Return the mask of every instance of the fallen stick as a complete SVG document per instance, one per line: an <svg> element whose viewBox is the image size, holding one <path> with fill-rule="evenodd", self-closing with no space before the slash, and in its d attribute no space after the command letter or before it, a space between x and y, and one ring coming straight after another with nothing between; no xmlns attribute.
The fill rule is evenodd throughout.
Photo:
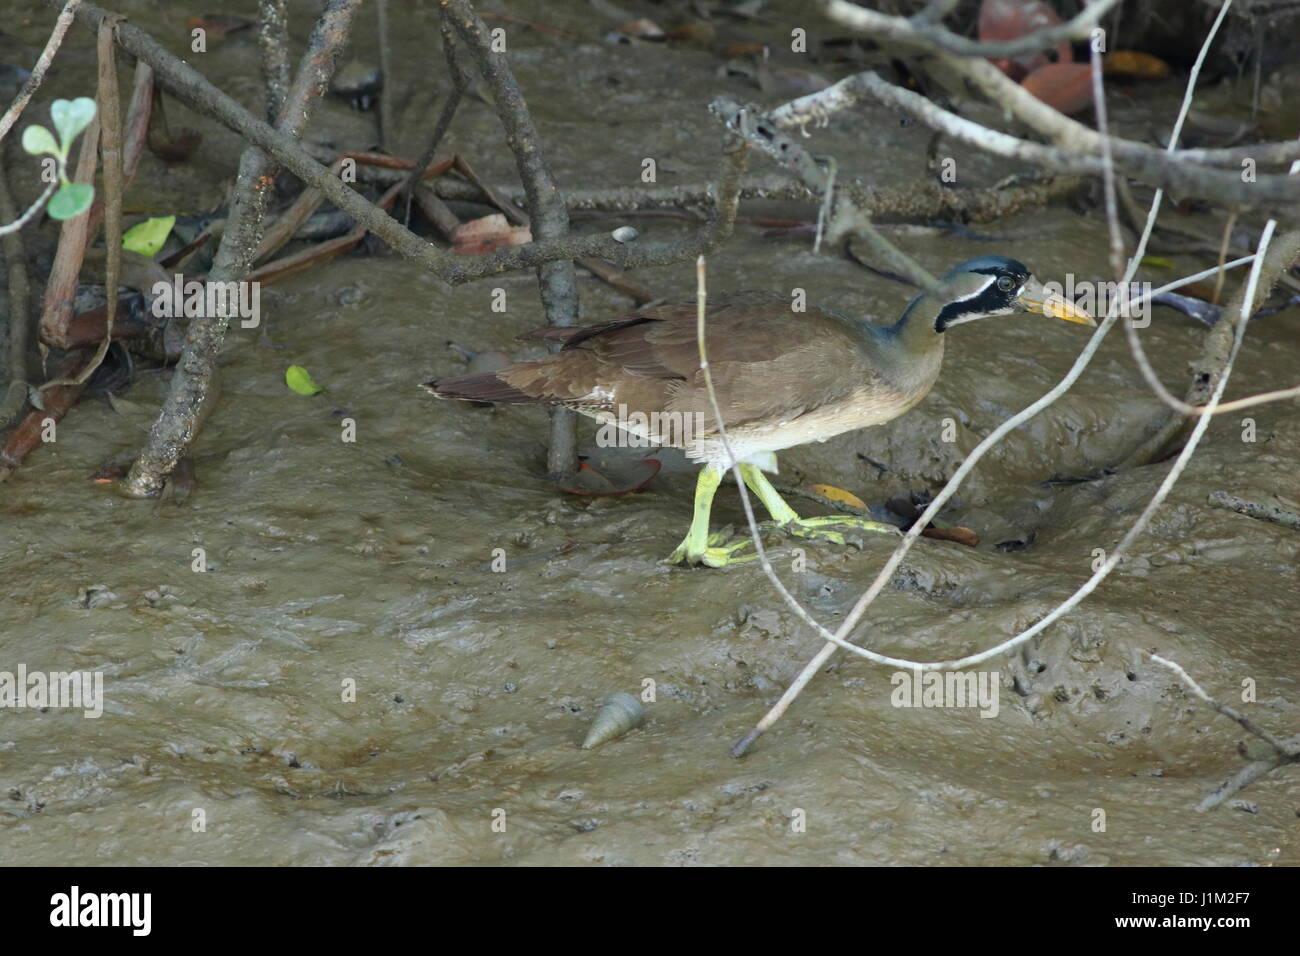
<svg viewBox="0 0 1300 956"><path fill-rule="evenodd" d="M1255 519L1278 524L1293 530L1300 531L1300 513L1274 505L1262 505L1222 491L1213 491L1208 497L1208 502L1211 507L1229 510Z"/></svg>

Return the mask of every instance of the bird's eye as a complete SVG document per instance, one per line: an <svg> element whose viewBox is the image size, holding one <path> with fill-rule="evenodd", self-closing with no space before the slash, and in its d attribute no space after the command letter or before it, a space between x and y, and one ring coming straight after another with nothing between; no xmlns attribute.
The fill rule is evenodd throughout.
<svg viewBox="0 0 1300 956"><path fill-rule="evenodd" d="M1005 292L1010 291L1014 288L1015 282L1009 277L1003 276L998 278L997 282L997 286L1000 290Z"/></svg>

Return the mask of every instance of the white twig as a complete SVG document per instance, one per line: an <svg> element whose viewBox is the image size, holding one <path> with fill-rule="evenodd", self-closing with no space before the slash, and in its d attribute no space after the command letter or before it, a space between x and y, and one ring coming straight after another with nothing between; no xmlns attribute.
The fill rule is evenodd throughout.
<svg viewBox="0 0 1300 956"><path fill-rule="evenodd" d="M1246 730L1272 746L1282 756L1293 758L1297 755L1296 747L1281 740L1266 730L1260 727L1244 715L1222 704L1212 697L1177 663L1154 653L1149 653L1150 659L1169 669L1197 696L1217 712L1232 719Z"/></svg>
<svg viewBox="0 0 1300 956"><path fill-rule="evenodd" d="M1089 42L1090 60L1094 106L1098 130L1102 138L1104 205L1107 220L1110 243L1110 255L1112 270L1117 278L1123 277L1124 269L1123 238L1119 223L1114 164L1111 149L1100 51L1096 42Z"/></svg>
<svg viewBox="0 0 1300 956"><path fill-rule="evenodd" d="M1204 812L1219 806L1227 799L1272 771L1284 765L1300 762L1300 736L1285 740L1281 740L1256 724L1243 714L1221 703L1209 695L1178 663L1151 652L1149 658L1170 670L1198 697L1215 711L1239 724L1243 729L1267 743L1274 752L1268 757L1254 760L1238 771L1204 798L1197 807L1198 812Z"/></svg>
<svg viewBox="0 0 1300 956"><path fill-rule="evenodd" d="M21 229L40 211L59 185L57 180L48 184L46 188L34 202L19 218L8 224L0 225L0 236L15 232Z"/></svg>
<svg viewBox="0 0 1300 956"><path fill-rule="evenodd" d="M729 441L720 406L716 396L706 350L707 277L705 255L697 257L697 349L706 389L719 431L719 436L739 490L743 508L759 562L770 582L795 613L808 625L830 639L834 637L806 610L780 580L771 564L766 552L748 491Z"/></svg>

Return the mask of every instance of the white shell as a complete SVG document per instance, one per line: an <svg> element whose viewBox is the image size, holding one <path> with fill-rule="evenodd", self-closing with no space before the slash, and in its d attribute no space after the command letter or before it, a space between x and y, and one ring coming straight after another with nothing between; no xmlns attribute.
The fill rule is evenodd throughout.
<svg viewBox="0 0 1300 956"><path fill-rule="evenodd" d="M622 243L628 243L633 241L638 238L639 233L635 228L628 226L624 226L616 229L610 234L615 241Z"/></svg>
<svg viewBox="0 0 1300 956"><path fill-rule="evenodd" d="M582 744L582 749L590 749L624 734L640 724L644 718L644 710L638 698L625 692L619 692L606 697L596 715Z"/></svg>

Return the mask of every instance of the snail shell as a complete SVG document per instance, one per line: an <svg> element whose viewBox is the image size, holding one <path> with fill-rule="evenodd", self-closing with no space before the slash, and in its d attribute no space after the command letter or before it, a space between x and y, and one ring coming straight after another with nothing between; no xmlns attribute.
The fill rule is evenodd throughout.
<svg viewBox="0 0 1300 956"><path fill-rule="evenodd" d="M582 749L591 749L626 733L640 724L644 718L644 710L638 698L625 692L618 692L607 697L600 706L582 745Z"/></svg>

